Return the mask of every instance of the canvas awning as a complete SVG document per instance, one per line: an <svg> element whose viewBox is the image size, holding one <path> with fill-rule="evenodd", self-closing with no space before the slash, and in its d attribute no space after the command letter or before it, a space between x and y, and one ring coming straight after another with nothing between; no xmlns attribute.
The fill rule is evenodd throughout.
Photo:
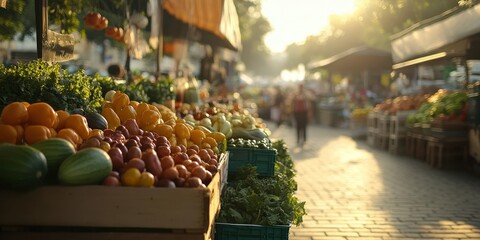
<svg viewBox="0 0 480 240"><path fill-rule="evenodd" d="M466 57L468 54L468 49L473 47L469 38L480 33L480 4L478 4L466 9L457 7L440 15L421 22L402 32L392 36L391 46L394 68L399 68L409 66L443 58L456 57Z"/></svg>
<svg viewBox="0 0 480 240"><path fill-rule="evenodd" d="M164 35L189 39L206 44L228 48L233 50L237 50L241 49L241 37L239 27L238 17L233 0L165 0L163 4L164 12ZM192 33L192 26L199 30Z"/></svg>
<svg viewBox="0 0 480 240"><path fill-rule="evenodd" d="M343 52L326 59L309 64L308 68L312 71L318 70L323 68L328 70L332 72L359 72L371 70L383 70L391 68L392 60L390 52L363 46L361 47L352 48Z"/></svg>

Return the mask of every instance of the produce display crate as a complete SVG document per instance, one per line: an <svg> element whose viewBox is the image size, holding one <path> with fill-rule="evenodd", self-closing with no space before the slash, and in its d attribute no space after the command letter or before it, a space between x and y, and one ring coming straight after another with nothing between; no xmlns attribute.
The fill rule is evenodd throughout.
<svg viewBox="0 0 480 240"><path fill-rule="evenodd" d="M219 223L215 223L215 240L288 240L289 234L290 225L283 225L267 226L248 224L237 224Z"/></svg>
<svg viewBox="0 0 480 240"><path fill-rule="evenodd" d="M238 170L240 168L246 165L252 165L257 167L257 172L259 176L266 177L270 177L274 175L274 168L276 157L276 150L270 149L241 148L228 148L229 156L229 162L228 173L234 175Z"/></svg>
<svg viewBox="0 0 480 240"><path fill-rule="evenodd" d="M155 239L204 240L211 239L215 219L220 210L221 174L216 174L206 189L180 188L156 188L94 186L43 186L30 191L19 192L0 190L0 239L118 239ZM228 164L228 158L225 158L220 164Z"/></svg>
<svg viewBox="0 0 480 240"><path fill-rule="evenodd" d="M349 124L350 122L349 126L350 132L352 137L357 138L363 138L367 137L367 118L351 118Z"/></svg>
<svg viewBox="0 0 480 240"><path fill-rule="evenodd" d="M401 135L396 135L392 134L389 138L388 152L398 155L404 155L406 151L406 137Z"/></svg>
<svg viewBox="0 0 480 240"><path fill-rule="evenodd" d="M367 128L372 128L376 129L377 128L378 120L378 113L371 111L367 114Z"/></svg>
<svg viewBox="0 0 480 240"><path fill-rule="evenodd" d="M375 142L376 144L377 138L376 140L378 133L376 128L369 128L371 127L367 128L367 144L372 147L375 147Z"/></svg>
<svg viewBox="0 0 480 240"><path fill-rule="evenodd" d="M389 127L390 129L390 116L388 115L382 114L378 116L378 123L377 125L378 133L383 136L389 136L390 132Z"/></svg>
<svg viewBox="0 0 480 240"><path fill-rule="evenodd" d="M397 115L393 116L390 117L389 126L389 133L390 135L394 135L398 137L404 137L406 134L407 129L406 124L406 120L409 114L405 113L406 112L412 112L410 111L401 111L403 112L398 112Z"/></svg>
<svg viewBox="0 0 480 240"><path fill-rule="evenodd" d="M376 134L375 139L375 147L382 150L388 150L389 146L389 135L387 134Z"/></svg>
<svg viewBox="0 0 480 240"><path fill-rule="evenodd" d="M451 137L447 138L439 138L430 136L426 137L427 141L426 162L433 167L440 168L453 168L458 169L463 167L467 163L468 147L468 138L460 137L462 138L455 138Z"/></svg>

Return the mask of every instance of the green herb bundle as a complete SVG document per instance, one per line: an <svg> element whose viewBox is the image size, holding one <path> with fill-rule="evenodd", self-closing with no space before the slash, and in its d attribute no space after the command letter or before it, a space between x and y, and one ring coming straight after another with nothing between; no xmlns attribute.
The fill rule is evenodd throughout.
<svg viewBox="0 0 480 240"><path fill-rule="evenodd" d="M89 76L82 70L76 73L70 74L63 70L59 64L51 64L40 60L36 60L25 64L20 64L10 67L0 65L0 105L0 110L11 102L18 101L25 101L30 103L39 102L45 102L51 105L54 109L71 111L78 108L82 109L86 112L96 112L101 106L102 97L100 85Z"/></svg>
<svg viewBox="0 0 480 240"><path fill-rule="evenodd" d="M143 79L138 82L137 85L138 86L142 87L150 99L150 102L153 102L162 104L166 101L175 99L175 93L173 90L173 80L169 78L163 78L159 79L155 82L152 83L152 82L147 79Z"/></svg>

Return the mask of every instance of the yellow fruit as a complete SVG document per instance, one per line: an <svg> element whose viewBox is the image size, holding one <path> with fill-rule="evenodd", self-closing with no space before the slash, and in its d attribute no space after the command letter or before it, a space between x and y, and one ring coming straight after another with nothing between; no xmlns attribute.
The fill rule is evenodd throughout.
<svg viewBox="0 0 480 240"><path fill-rule="evenodd" d="M121 181L123 185L128 186L138 186L138 183L139 185L141 175L142 175L139 169L135 168L128 168L121 176Z"/></svg>
<svg viewBox="0 0 480 240"><path fill-rule="evenodd" d="M149 172L142 172L138 182L138 186L145 187L153 187L154 185L155 180L154 175Z"/></svg>
<svg viewBox="0 0 480 240"><path fill-rule="evenodd" d="M197 145L201 145L202 141L204 140L206 136L204 132L203 131L198 129L195 129L190 132L190 140Z"/></svg>

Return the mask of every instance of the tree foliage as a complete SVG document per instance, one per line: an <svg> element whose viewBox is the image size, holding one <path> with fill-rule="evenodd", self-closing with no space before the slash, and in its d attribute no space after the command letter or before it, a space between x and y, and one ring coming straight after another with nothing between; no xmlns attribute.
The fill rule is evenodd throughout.
<svg viewBox="0 0 480 240"><path fill-rule="evenodd" d="M263 40L265 35L271 30L270 24L265 17L261 15L261 0L237 0L234 1L239 19L242 42L242 46L241 57L248 70L261 75L270 73L271 68L267 67L268 61L269 51Z"/></svg>
<svg viewBox="0 0 480 240"><path fill-rule="evenodd" d="M330 16L330 26L318 35L308 37L305 43L290 45L287 49L288 60L285 64L285 68L293 68L301 63L305 64L314 60L318 60L326 58L351 48L365 45L387 50L390 48L390 36L403 30L423 20L430 18L455 7L467 7L472 5L471 0L458 1L446 0L357 0L358 6L358 10L354 13L350 15Z"/></svg>
<svg viewBox="0 0 480 240"><path fill-rule="evenodd" d="M18 31L23 31L24 26L20 20L26 4L24 1L8 1L7 8L0 8L0 41L13 39L13 38Z"/></svg>

